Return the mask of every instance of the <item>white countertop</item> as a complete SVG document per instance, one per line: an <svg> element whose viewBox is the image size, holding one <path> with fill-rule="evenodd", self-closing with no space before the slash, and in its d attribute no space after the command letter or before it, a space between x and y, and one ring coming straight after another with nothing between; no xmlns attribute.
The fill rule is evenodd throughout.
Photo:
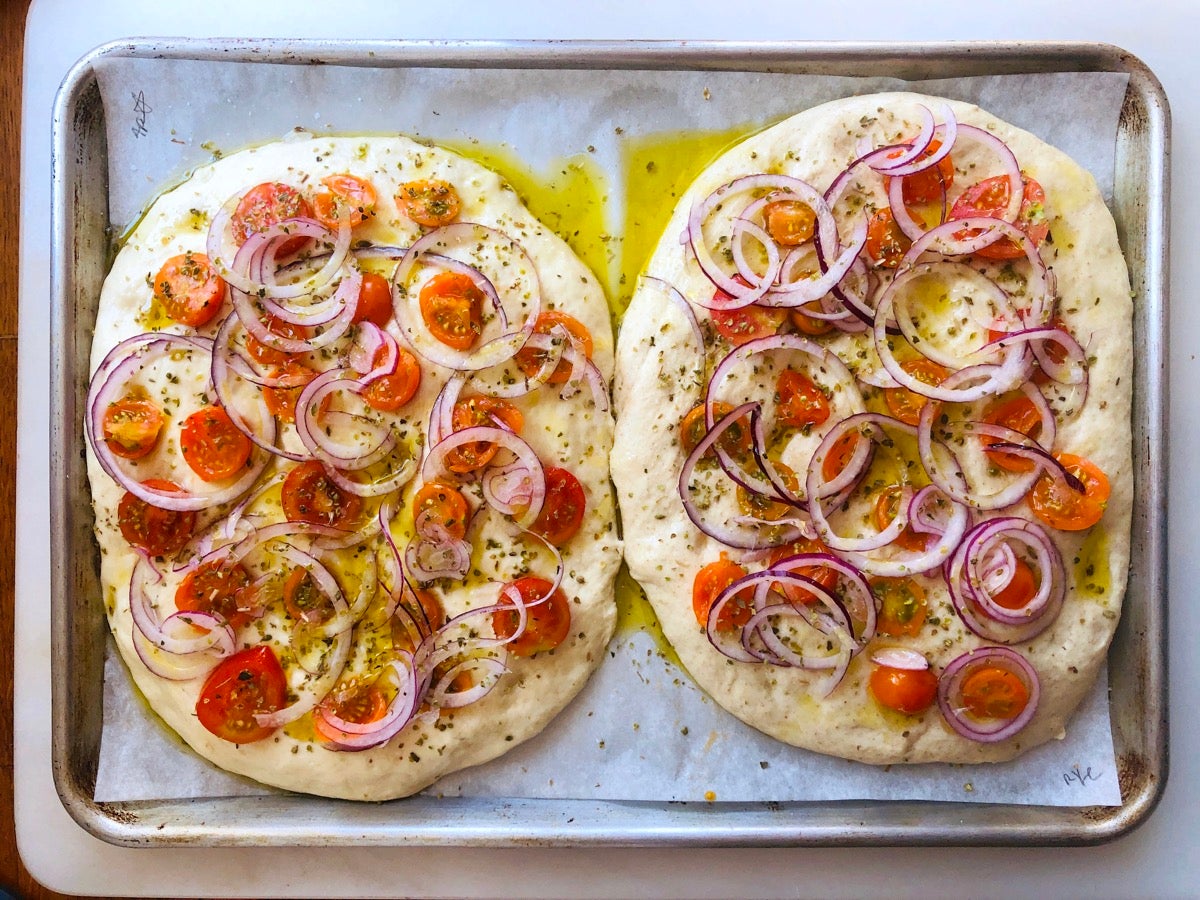
<svg viewBox="0 0 1200 900"><path fill-rule="evenodd" d="M1185 388L1199 380L1200 306L1194 302L1190 247L1183 244L1200 188L1200 98L1195 90L1200 7L1188 0L1105 9L1103 0L1009 0L1002 4L858 2L852 5L744 0L737 3L621 0L585 5L557 0L414 3L294 0L93 0L33 0L26 37L22 164L19 458L15 734L17 835L22 859L38 881L60 892L125 895L350 896L426 895L639 896L1044 896L1067 897L1200 896L1200 884L1189 861L1200 857L1195 810L1200 801L1200 728L1193 710L1200 704L1200 631L1189 586L1200 580L1200 481L1190 472L1187 436L1200 433L1200 410ZM1068 849L918 848L765 850L313 849L120 849L98 841L76 826L57 801L50 771L48 553L48 324L50 112L56 88L75 61L100 42L149 35L339 38L523 38L801 40L1084 40L1114 43L1141 57L1162 80L1173 109L1174 260L1169 365L1175 400L1170 415L1171 458L1170 581L1171 769L1165 798L1147 823L1133 834L1104 847Z"/></svg>

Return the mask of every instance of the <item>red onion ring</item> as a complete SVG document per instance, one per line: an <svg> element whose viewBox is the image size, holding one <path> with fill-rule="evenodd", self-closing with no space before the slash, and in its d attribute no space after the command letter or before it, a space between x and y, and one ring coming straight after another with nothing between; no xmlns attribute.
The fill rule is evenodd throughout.
<svg viewBox="0 0 1200 900"><path fill-rule="evenodd" d="M1006 740L1018 733L1031 721L1036 711L1040 697L1040 682L1036 672L1024 657L1007 647L983 647L959 656L944 669L939 680L938 703L945 721L958 734L966 739L982 743L993 743ZM1029 700L1024 710L1012 720L999 719L981 722L973 718L962 706L960 697L963 683L977 667L999 665L1021 678L1029 693Z"/></svg>

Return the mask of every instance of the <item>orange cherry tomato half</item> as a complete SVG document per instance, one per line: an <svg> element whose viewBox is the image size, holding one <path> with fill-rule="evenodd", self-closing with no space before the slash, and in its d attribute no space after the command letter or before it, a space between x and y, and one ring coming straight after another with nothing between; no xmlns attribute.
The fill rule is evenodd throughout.
<svg viewBox="0 0 1200 900"><path fill-rule="evenodd" d="M461 200L457 191L450 183L440 180L420 180L402 184L395 198L400 210L417 224L427 227L439 227L450 224L458 217L461 207Z"/></svg>
<svg viewBox="0 0 1200 900"><path fill-rule="evenodd" d="M913 670L896 668L877 664L872 671L869 681L870 692L882 706L907 715L918 714L929 708L937 694L938 678L930 669Z"/></svg>
<svg viewBox="0 0 1200 900"><path fill-rule="evenodd" d="M685 453L690 453L697 446L707 433L704 404L700 404L689 411L685 416L680 427L680 437ZM728 427L718 441L723 449L732 455L739 456L749 451L752 443L748 420L744 422L739 419ZM720 400L713 403L714 417L714 424L720 421L735 408L731 405ZM711 447L706 456L716 456Z"/></svg>
<svg viewBox="0 0 1200 900"><path fill-rule="evenodd" d="M912 241L900 228L896 222L890 208L885 207L878 210L868 222L866 249L869 256L881 267L894 268L898 267L904 255L911 246Z"/></svg>
<svg viewBox="0 0 1200 900"><path fill-rule="evenodd" d="M224 740L237 744L250 743L268 738L276 729L256 724L254 714L275 712L283 707L286 701L287 689L285 675L273 650L267 645L259 645L239 652L221 661L207 677L195 707L200 723L211 733Z"/></svg>
<svg viewBox="0 0 1200 900"><path fill-rule="evenodd" d="M528 606L525 632L505 646L515 655L525 657L553 649L561 644L569 632L571 620L569 604L561 589L555 589L548 600L538 603L551 589L552 583L544 578L533 576L525 576L510 583L516 590L524 603L533 605ZM509 610L502 609L492 613L492 626L497 637L508 638L515 633L519 623L519 615L515 609ZM498 603L512 605L502 592Z"/></svg>
<svg viewBox="0 0 1200 900"><path fill-rule="evenodd" d="M880 605L877 623L877 632L893 637L918 636L929 612L926 593L919 583L910 578L896 578L874 577L868 581Z"/></svg>
<svg viewBox="0 0 1200 900"><path fill-rule="evenodd" d="M801 538L790 544L773 548L768 557L768 567L773 567L786 558L800 554L829 553L829 548L817 539ZM823 566L808 566L794 570L796 574L809 578L831 592L838 586L839 576L836 570ZM779 585L785 597L794 605L811 605L820 601L817 596L810 591L798 585L788 583Z"/></svg>
<svg viewBox="0 0 1200 900"><path fill-rule="evenodd" d="M219 312L224 302L226 287L225 283L217 274L208 257L201 253L190 252L169 258L162 266L153 280L154 299L160 303L168 316L179 323L199 328L211 321Z"/></svg>
<svg viewBox="0 0 1200 900"><path fill-rule="evenodd" d="M435 338L453 349L468 350L474 345L482 332L482 305L485 298L483 292L467 275L456 272L443 272L434 276L422 286L419 295L419 303L422 317L426 326Z"/></svg>
<svg viewBox="0 0 1200 900"><path fill-rule="evenodd" d="M983 180L966 189L955 202L949 214L951 220L982 216L1002 219L1011 198L1011 185L1009 177L1001 175ZM1037 247L1045 240L1049 232L1049 224L1045 210L1045 192L1036 180L1025 178L1023 185L1022 201L1015 224ZM1015 259L1024 256L1024 251L1010 239L1003 238L977 251L975 255L994 260Z"/></svg>
<svg viewBox="0 0 1200 900"><path fill-rule="evenodd" d="M131 396L126 396L110 403L104 413L102 427L104 440L110 451L123 458L132 459L142 458L152 452L157 444L165 422L165 417L159 408L150 400Z"/></svg>
<svg viewBox="0 0 1200 900"><path fill-rule="evenodd" d="M284 513L288 521L329 526L348 530L358 517L361 510L362 500L356 495L342 490L326 473L321 463L315 460L310 460L296 466L287 474L282 485L281 500Z"/></svg>
<svg viewBox="0 0 1200 900"><path fill-rule="evenodd" d="M245 467L250 457L252 446L250 439L236 427L225 409L217 406L207 406L190 415L183 424L180 437L180 449L187 464L205 482L218 481L232 477Z"/></svg>
<svg viewBox="0 0 1200 900"><path fill-rule="evenodd" d="M324 622L332 616L334 611L331 600L320 590L308 571L300 566L294 566L285 580L282 593L286 611L294 620L310 624Z"/></svg>
<svg viewBox="0 0 1200 900"><path fill-rule="evenodd" d="M774 241L781 246L797 246L811 240L814 234L816 216L813 210L805 203L795 200L778 200L767 203L762 210L766 229Z"/></svg>
<svg viewBox="0 0 1200 900"><path fill-rule="evenodd" d="M541 510L530 529L557 547L562 547L578 532L582 524L586 508L586 497L581 483L570 471L557 467L547 467L545 471L546 483L546 496Z"/></svg>
<svg viewBox="0 0 1200 900"><path fill-rule="evenodd" d="M954 181L954 168L951 155L947 154L935 164L919 172L906 176L901 176L903 180L902 197L906 206L925 204L940 201L944 192L948 191ZM933 138L925 151L921 154L921 158L928 158L941 148L941 141ZM894 157L900 157L902 150L888 155ZM885 189L891 179L885 178Z"/></svg>
<svg viewBox="0 0 1200 900"><path fill-rule="evenodd" d="M382 328L386 326L394 312L390 282L381 275L374 273L363 273L358 300L352 322L357 323L369 321Z"/></svg>
<svg viewBox="0 0 1200 900"><path fill-rule="evenodd" d="M996 666L981 666L969 674L962 683L961 700L967 712L976 719L1013 719L1024 711L1029 701L1028 688L1017 674L1004 667Z"/></svg>
<svg viewBox="0 0 1200 900"><path fill-rule="evenodd" d="M419 519L436 524L445 529L454 540L462 540L465 536L470 515L469 506L463 494L453 487L437 480L424 483L417 492L413 502L414 521Z"/></svg>
<svg viewBox="0 0 1200 900"><path fill-rule="evenodd" d="M167 510L152 505L127 491L118 504L118 525L124 538L130 545L141 548L154 557L177 552L187 543L195 529L196 512ZM181 489L172 482L159 479L149 479L141 483L147 487L166 492L182 493Z"/></svg>
<svg viewBox="0 0 1200 900"><path fill-rule="evenodd" d="M425 628L427 633L434 631L442 626L446 620L445 611L439 599L432 592L422 589L415 589L409 595L406 591L405 606L421 628ZM414 639L402 615L391 618L391 634L394 648L405 649L411 652L415 649ZM415 608L407 597L415 595L419 608Z"/></svg>
<svg viewBox="0 0 1200 900"><path fill-rule="evenodd" d="M297 188L278 182L266 182L253 187L243 195L234 212L231 222L238 245L242 244L252 235L265 230L288 219L301 217L312 218L312 208ZM308 238L298 236L282 242L276 253L276 257L280 258L299 251L309 242Z"/></svg>
<svg viewBox="0 0 1200 900"><path fill-rule="evenodd" d="M377 193L371 181L349 174L335 174L322 179L313 197L313 216L328 228L337 229L343 214L348 215L350 227L355 227L374 215L377 201Z"/></svg>
<svg viewBox="0 0 1200 900"><path fill-rule="evenodd" d="M921 413L929 398L915 392L906 387L886 388L884 394L886 405L893 416L901 421L914 426L918 424ZM917 380L930 385L939 385L949 374L948 369L924 357L903 361L901 368Z"/></svg>
<svg viewBox="0 0 1200 900"><path fill-rule="evenodd" d="M1032 569L1024 560L1017 558L1012 579L1002 590L992 595L992 600L998 605L1007 609L1020 609L1027 605L1036 594L1039 588L1039 582Z"/></svg>
<svg viewBox="0 0 1200 900"><path fill-rule="evenodd" d="M849 464L857 447L860 436L857 431L847 431L840 436L829 450L822 464L822 477L827 482L836 478Z"/></svg>
<svg viewBox="0 0 1200 900"><path fill-rule="evenodd" d="M747 515L769 521L778 520L794 509L788 504L774 500L763 494L746 489L739 484L736 490L736 498L740 510ZM773 462L773 466L787 488L794 494L798 494L800 488L796 474L790 467L781 462Z"/></svg>
<svg viewBox="0 0 1200 900"><path fill-rule="evenodd" d="M901 493L901 485L895 484L886 487L877 496L874 507L874 521L878 531L884 531L897 516ZM930 536L917 532L909 524L894 542L900 547L917 553L925 550Z"/></svg>
<svg viewBox="0 0 1200 900"><path fill-rule="evenodd" d="M580 346L588 360L593 356L593 340L587 328L573 316L556 310L548 310L539 313L534 326L534 334L548 334L557 327L565 328ZM525 376L531 378L537 375L549 356L548 352L524 346L515 356L515 362ZM557 384L565 383L571 376L572 366L566 359L562 359L548 379L548 383Z"/></svg>
<svg viewBox="0 0 1200 900"><path fill-rule="evenodd" d="M1002 397L990 404L984 412L983 419L985 423L1007 427L1036 439L1041 431L1041 416L1033 402L1023 392L1007 397ZM1011 472L1027 472L1032 470L1035 465L1033 461L1007 453L1002 449L985 449L985 454L998 466ZM998 442L996 438L985 437L981 440L986 448Z"/></svg>
<svg viewBox="0 0 1200 900"><path fill-rule="evenodd" d="M399 410L415 396L421 382L421 370L415 355L402 347L398 348L396 364L391 373L378 377L367 386L361 395L371 407L381 411L393 412ZM377 352L374 363L380 365L386 355L386 349L382 347Z"/></svg>
<svg viewBox="0 0 1200 900"><path fill-rule="evenodd" d="M388 711L388 702L382 690L376 684L361 684L333 693L338 699L322 701L322 706L344 721L359 724L365 724L380 720ZM319 714L313 716L313 727L318 737L326 741L335 742L342 738L326 722L325 718Z"/></svg>
<svg viewBox="0 0 1200 900"><path fill-rule="evenodd" d="M723 555L719 559L701 568L695 577L693 585L693 612L700 626L707 626L710 609L719 594L737 580L747 574L746 569ZM737 594L727 602L719 614L717 631L731 631L741 627L750 619L753 613L753 591L748 589Z"/></svg>
<svg viewBox="0 0 1200 900"><path fill-rule="evenodd" d="M455 432L474 426L488 426L497 427L497 419L518 434L524 426L524 418L519 409L505 400L484 396L475 396L457 401L452 412L452 427ZM477 470L487 465L495 455L499 448L497 444L487 441L476 441L458 447L446 454L446 466L452 471L460 474Z"/></svg>
<svg viewBox="0 0 1200 900"><path fill-rule="evenodd" d="M247 332L245 344L246 353L255 361L265 366L282 366L295 359L296 355L275 348L261 342L252 335ZM313 334L307 327L286 322L269 315L264 323L268 332L281 337L296 340L308 340Z"/></svg>
<svg viewBox="0 0 1200 900"><path fill-rule="evenodd" d="M1058 530L1071 531L1085 530L1099 522L1104 513L1111 490L1109 480L1103 471L1088 459L1065 453L1058 453L1054 456L1066 469L1083 483L1085 489L1082 494L1060 480L1044 474L1036 481L1028 496L1031 511L1045 523Z"/></svg>
<svg viewBox="0 0 1200 900"><path fill-rule="evenodd" d="M286 386L267 387L263 389L264 399L269 411L283 423L296 422L296 405L304 387L316 377L318 373L302 363L292 359L280 366L272 367L269 371L270 378L287 378Z"/></svg>
<svg viewBox="0 0 1200 900"><path fill-rule="evenodd" d="M802 333L811 336L819 336L829 333L835 327L830 320L822 319L806 314L806 310L813 312L822 312L820 301L811 301L800 306L789 310L789 318L795 328Z"/></svg>
<svg viewBox="0 0 1200 900"><path fill-rule="evenodd" d="M752 340L776 334L788 315L787 309L768 307L752 304L740 308L726 311L714 309L709 311L713 324L719 334L736 346L740 346ZM716 297L729 297L724 291L717 290Z"/></svg>
<svg viewBox="0 0 1200 900"><path fill-rule="evenodd" d="M776 418L783 425L805 429L824 423L829 418L831 410L830 405L823 391L807 376L786 367L779 373L776 383L776 397L778 405Z"/></svg>
<svg viewBox="0 0 1200 900"><path fill-rule="evenodd" d="M249 586L251 579L247 570L239 563L228 564L228 560L214 560L200 564L189 572L176 590L175 603L178 610L203 612L221 615L235 630L250 621L249 613L239 608L240 592Z"/></svg>

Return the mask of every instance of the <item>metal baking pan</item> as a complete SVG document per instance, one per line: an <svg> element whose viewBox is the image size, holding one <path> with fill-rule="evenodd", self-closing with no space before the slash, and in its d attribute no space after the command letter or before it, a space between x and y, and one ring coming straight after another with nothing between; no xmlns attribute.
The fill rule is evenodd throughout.
<svg viewBox="0 0 1200 900"><path fill-rule="evenodd" d="M138 40L102 46L74 66L59 92L53 116L53 211L51 435L52 473L53 771L56 787L68 812L84 828L104 841L127 846L214 845L779 846L917 844L1067 845L1100 843L1126 833L1148 818L1162 794L1167 774L1166 583L1166 343L1169 110L1161 85L1142 61L1113 46L1076 43L948 43L942 44L738 43L154 41ZM906 80L1003 74L1084 71L1128 73L1129 81L1118 132L1114 213L1136 296L1133 425L1135 495L1132 561L1122 621L1110 652L1110 707L1123 801L1122 806L1074 808L910 801L807 802L718 804L417 797L380 804L351 803L298 795L100 804L93 799L100 740L103 667L107 629L99 596L98 563L83 453L83 412L91 335L109 251L105 115L93 66L98 59L121 57L257 61L297 65L337 64L381 67L675 69L898 77Z"/></svg>

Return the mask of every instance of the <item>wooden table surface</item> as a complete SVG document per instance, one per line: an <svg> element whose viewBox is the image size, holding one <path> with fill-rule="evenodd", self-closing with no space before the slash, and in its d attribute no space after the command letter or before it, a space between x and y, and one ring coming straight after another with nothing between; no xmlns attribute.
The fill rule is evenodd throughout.
<svg viewBox="0 0 1200 900"><path fill-rule="evenodd" d="M22 898L61 896L42 889L25 870L17 854L13 802L13 739L14 565L17 396L14 390L0 391L0 662L0 747L0 889ZM0 85L0 159L5 161L0 182L0 221L10 223L0 230L0 372L15 372L17 368L18 283L19 168L17 162L20 152L22 50L26 15L31 0L0 0Z"/></svg>

